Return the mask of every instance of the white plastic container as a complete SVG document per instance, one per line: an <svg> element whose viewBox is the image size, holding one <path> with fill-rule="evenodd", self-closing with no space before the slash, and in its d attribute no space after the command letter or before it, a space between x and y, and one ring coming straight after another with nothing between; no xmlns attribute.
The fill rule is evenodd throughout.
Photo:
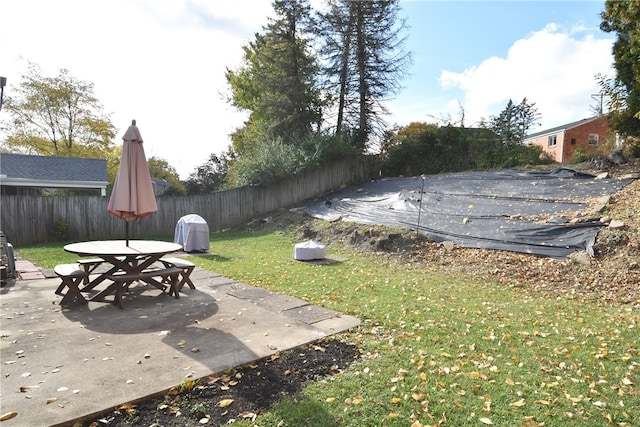
<svg viewBox="0 0 640 427"><path fill-rule="evenodd" d="M311 260L324 259L326 256L326 250L325 246L321 243L311 240L301 243L295 244L293 258L296 260Z"/></svg>

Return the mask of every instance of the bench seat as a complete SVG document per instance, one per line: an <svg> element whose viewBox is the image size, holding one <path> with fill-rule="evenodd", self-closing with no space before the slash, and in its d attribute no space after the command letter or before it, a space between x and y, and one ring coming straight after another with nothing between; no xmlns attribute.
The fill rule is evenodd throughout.
<svg viewBox="0 0 640 427"><path fill-rule="evenodd" d="M55 292L58 295L63 295L63 299L60 301L60 305L67 305L73 302L86 303L87 301L81 293L79 288L80 282L87 278L89 274L77 264L59 264L54 267L54 271L57 276L61 278L62 282L58 287ZM66 292L63 292L65 288L68 288Z"/></svg>
<svg viewBox="0 0 640 427"><path fill-rule="evenodd" d="M174 267L159 269L150 269L138 274L117 273L106 277L114 283L96 297L98 298L109 293L114 293L114 303L120 308L122 308L122 294L134 281L141 280L147 282L165 291L167 287L153 278L161 278L163 282L169 283L169 296L174 295L177 300L179 297L177 287L179 275L182 273L182 269Z"/></svg>
<svg viewBox="0 0 640 427"><path fill-rule="evenodd" d="M180 292L186 283L191 289L195 289L195 286L191 280L190 275L195 268L195 264L183 258L175 257L164 257L159 260L166 268L175 267L181 269L180 278L179 282L176 286L176 291Z"/></svg>

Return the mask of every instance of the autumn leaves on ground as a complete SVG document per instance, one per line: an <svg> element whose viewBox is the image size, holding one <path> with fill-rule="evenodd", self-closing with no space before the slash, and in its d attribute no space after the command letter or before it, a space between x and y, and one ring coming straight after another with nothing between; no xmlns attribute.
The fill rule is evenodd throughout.
<svg viewBox="0 0 640 427"><path fill-rule="evenodd" d="M640 417L640 299L637 292L640 285L640 181L636 180L615 196L602 214L626 223L621 230L602 229L595 246L595 256L588 265L568 260L556 260L502 252L448 248L409 236L383 253L376 244L389 230L366 227L358 231L372 240L355 246L347 233L354 233L353 225L325 223L289 212L243 230L217 234L212 241L211 256L197 258L198 265L222 274L361 318L362 324L356 330L194 382L187 381L159 400L124 405L92 425L122 426L127 425L161 426L220 425L232 422L244 426L458 426L465 425L530 426L635 425ZM310 234L330 243L328 254L342 262L316 266L290 260L293 243Z"/></svg>

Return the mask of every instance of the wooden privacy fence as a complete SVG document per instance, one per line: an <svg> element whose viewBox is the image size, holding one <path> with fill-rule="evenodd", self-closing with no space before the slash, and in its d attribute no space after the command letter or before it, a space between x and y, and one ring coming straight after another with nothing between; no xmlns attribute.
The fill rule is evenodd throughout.
<svg viewBox="0 0 640 427"><path fill-rule="evenodd" d="M157 199L158 211L151 216L130 223L130 239L168 237L173 235L176 223L183 215L198 214L206 220L210 231L218 231L241 224L260 216L279 209L293 206L305 200L320 196L346 185L352 185L377 177L380 172L377 157L369 156L362 158L345 160L324 168L305 172L281 182L264 186L242 187L226 191L194 196L177 196L161 197ZM93 196L2 196L0 209L1 221L0 228L15 247L54 241L78 241L125 238L125 222L107 212L109 197Z"/></svg>

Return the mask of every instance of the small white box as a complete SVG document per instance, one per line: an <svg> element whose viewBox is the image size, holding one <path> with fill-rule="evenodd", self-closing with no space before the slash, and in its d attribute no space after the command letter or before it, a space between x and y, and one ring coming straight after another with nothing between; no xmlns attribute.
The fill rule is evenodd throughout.
<svg viewBox="0 0 640 427"><path fill-rule="evenodd" d="M326 255L326 249L324 244L310 240L309 241L301 243L296 244L294 250L293 256L295 260L311 260L324 259Z"/></svg>

